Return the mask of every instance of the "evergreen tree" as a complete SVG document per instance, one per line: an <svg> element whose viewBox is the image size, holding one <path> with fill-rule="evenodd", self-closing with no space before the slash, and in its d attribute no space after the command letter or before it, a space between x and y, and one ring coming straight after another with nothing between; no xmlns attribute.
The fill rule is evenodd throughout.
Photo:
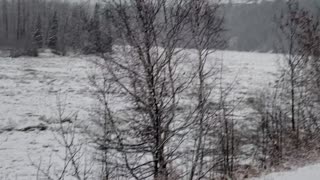
<svg viewBox="0 0 320 180"><path fill-rule="evenodd" d="M92 28L93 42L97 52L102 52L101 42L101 38L100 23L100 13L99 15L100 10L100 6L97 4L95 5L94 16L92 22Z"/></svg>
<svg viewBox="0 0 320 180"><path fill-rule="evenodd" d="M104 10L104 12L106 23L105 25L107 30L107 33L106 33L102 35L103 39L103 43L101 44L103 44L104 52L108 52L111 53L112 51L113 39L111 35L112 35L111 20L110 8L109 10L107 6Z"/></svg>
<svg viewBox="0 0 320 180"><path fill-rule="evenodd" d="M54 50L57 50L58 49L57 44L58 46L58 23L57 12L55 12L50 25L49 36L48 43L48 47Z"/></svg>
<svg viewBox="0 0 320 180"><path fill-rule="evenodd" d="M21 38L21 28L22 30L21 25L21 0L18 0L17 3L17 18L16 33L16 39L18 42Z"/></svg>
<svg viewBox="0 0 320 180"><path fill-rule="evenodd" d="M84 53L89 54L102 53L111 52L112 50L112 39L110 35L111 31L109 27L106 32L101 31L101 16L100 12L101 12L99 4L95 4L94 14L90 21L88 25L87 32L88 30L88 41L86 47L85 45ZM110 20L109 19L107 11L106 10L104 16L105 14L106 21Z"/></svg>
<svg viewBox="0 0 320 180"><path fill-rule="evenodd" d="M41 18L39 14L38 17L35 30L33 36L33 44L35 48L42 48L43 44L43 37L42 33Z"/></svg>
<svg viewBox="0 0 320 180"><path fill-rule="evenodd" d="M4 29L5 34L5 38L8 39L9 37L9 30L8 15L8 5L7 0L3 0L2 5L2 17Z"/></svg>
<svg viewBox="0 0 320 180"><path fill-rule="evenodd" d="M88 43L86 47L85 48L85 53L90 54L99 53L103 52L102 41L100 26L100 6L97 4L95 5L94 14L89 23L88 28Z"/></svg>

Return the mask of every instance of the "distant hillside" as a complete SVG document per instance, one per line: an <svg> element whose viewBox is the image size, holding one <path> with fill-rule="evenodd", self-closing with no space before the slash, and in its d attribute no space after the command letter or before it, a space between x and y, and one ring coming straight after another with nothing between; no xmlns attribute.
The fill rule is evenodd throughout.
<svg viewBox="0 0 320 180"><path fill-rule="evenodd" d="M276 32L276 26L275 19L281 12L285 6L285 0L276 0L272 1L268 0L258 1L261 3L252 3L248 4L244 3L240 4L231 4L231 3L224 5L224 11L226 23L227 34L229 49L235 50L248 51L274 51L277 45L276 40L278 36ZM300 5L312 11L318 16L320 15L320 1L314 0L300 0Z"/></svg>

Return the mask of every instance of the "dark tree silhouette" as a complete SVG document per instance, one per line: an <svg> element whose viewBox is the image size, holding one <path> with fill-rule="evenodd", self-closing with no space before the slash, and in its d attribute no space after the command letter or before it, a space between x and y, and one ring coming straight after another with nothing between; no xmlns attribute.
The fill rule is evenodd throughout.
<svg viewBox="0 0 320 180"><path fill-rule="evenodd" d="M57 44L58 46L58 23L57 12L55 12L51 22L49 32L48 47L54 50L57 50L58 49Z"/></svg>
<svg viewBox="0 0 320 180"><path fill-rule="evenodd" d="M38 15L37 22L33 36L33 43L34 47L38 48L42 48L43 44L43 37L42 32L41 19L40 15Z"/></svg>

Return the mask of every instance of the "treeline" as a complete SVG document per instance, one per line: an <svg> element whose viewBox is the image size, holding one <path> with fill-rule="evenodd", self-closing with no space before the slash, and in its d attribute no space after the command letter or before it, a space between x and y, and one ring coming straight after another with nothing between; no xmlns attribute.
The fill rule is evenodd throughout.
<svg viewBox="0 0 320 180"><path fill-rule="evenodd" d="M18 49L23 50L38 47L50 47L50 38L56 37L53 49L64 55L67 51L78 51L86 54L110 50L111 37L116 38L118 33L112 32L108 18L112 17L110 7L85 2L79 3L71 2L36 0L24 1L26 0L2 0L0 3L0 48ZM225 23L224 28L226 33L225 38L227 43L218 47L214 45L209 45L210 48L226 48L231 50L248 51L259 51L263 52L272 51L276 51L278 45L275 41L279 38L279 34L276 30L275 18L286 5L286 0L277 0L275 1L263 1L259 3L243 4L224 4L219 12L225 16ZM315 13L319 13L319 5L317 6L315 1L299 1L302 6ZM194 48L192 44L188 44L187 48ZM187 29L184 35L189 36Z"/></svg>
<svg viewBox="0 0 320 180"><path fill-rule="evenodd" d="M105 13L104 8L97 4L93 8L92 4L84 3L72 3L56 1L30 0L31 1L19 0L10 1L8 0L2 0L0 3L0 47L3 48L19 50L19 53L26 53L30 55L34 54L35 49L46 47L50 48L61 54L65 54L69 50L81 51L85 53L91 53L102 52L108 50L108 46L110 39L108 33L108 29L107 13Z"/></svg>

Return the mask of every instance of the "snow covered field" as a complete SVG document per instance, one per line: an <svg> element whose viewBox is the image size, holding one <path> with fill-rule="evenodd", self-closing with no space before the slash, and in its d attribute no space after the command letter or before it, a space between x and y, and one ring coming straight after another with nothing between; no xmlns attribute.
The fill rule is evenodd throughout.
<svg viewBox="0 0 320 180"><path fill-rule="evenodd" d="M88 75L95 71L93 64L89 61L94 57L52 57L43 55L37 58L0 58L0 100L1 98L0 111L0 179L35 179L37 172L37 168L31 163L38 164L40 163L45 164L50 160L50 156L54 157L51 161L53 164L60 160L53 155L61 150L55 139L51 124L45 124L45 122L57 117L57 97L65 103L67 111L71 113L77 112L80 120L87 120L94 102L90 94L90 87L88 81ZM223 51L219 51L211 59L223 58L225 67L225 78L230 81L237 80L236 87L237 93L245 98L255 94L256 91L271 86L275 79L278 65L279 55L270 54L239 52ZM49 128L40 132L39 128L43 126ZM275 177L270 175L262 179L271 178ZM291 179L290 172L288 174L287 179Z"/></svg>
<svg viewBox="0 0 320 180"><path fill-rule="evenodd" d="M45 57L41 58L19 58L15 59L7 58L0 58L0 94L1 98L0 111L1 115L0 120L0 179L34 179L37 169L30 164L33 162L37 164L40 163L40 158L44 161L49 161L50 155L55 152L60 151L53 133L49 130L45 131L40 131L36 129L32 129L25 131L28 127L35 127L44 123L43 121L49 120L57 117L57 94L59 94L61 100L67 103L67 112L79 112L79 117L83 119L87 118L88 107L90 109L91 100L88 89L87 81L88 67L88 62L80 58L54 58Z"/></svg>

